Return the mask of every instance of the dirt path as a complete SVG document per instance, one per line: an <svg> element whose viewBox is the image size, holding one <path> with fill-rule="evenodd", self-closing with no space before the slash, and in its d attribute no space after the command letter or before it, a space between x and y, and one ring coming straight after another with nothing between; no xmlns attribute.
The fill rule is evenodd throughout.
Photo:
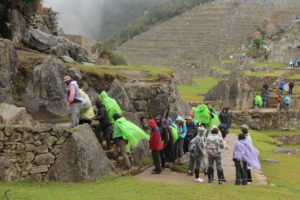
<svg viewBox="0 0 300 200"><path fill-rule="evenodd" d="M159 175L152 175L151 172L153 168L153 166L142 173L136 176L135 175L136 179L140 180L160 182L171 183L176 183L180 184L184 183L188 183L201 184L199 183L195 183L194 181L194 177L190 177L183 173L179 173L171 171L170 169L166 169ZM222 155L222 163L224 171L225 178L227 179L227 183L225 184L234 184L235 176L235 169L234 164L232 160L232 153L234 144L237 139L237 135L229 134L226 139L226 149L223 150ZM267 185L268 181L266 177L262 174L262 172L256 170L252 170L253 185ZM207 184L207 177L204 177L204 178L206 182L202 184ZM200 174L201 178L203 178L203 174ZM217 178L215 173L215 175L215 181ZM217 181L214 182L217 183Z"/></svg>

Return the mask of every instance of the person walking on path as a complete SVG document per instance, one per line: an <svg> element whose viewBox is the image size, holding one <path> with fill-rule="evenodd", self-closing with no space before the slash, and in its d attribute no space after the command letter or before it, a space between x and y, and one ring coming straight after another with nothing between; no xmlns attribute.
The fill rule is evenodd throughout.
<svg viewBox="0 0 300 200"><path fill-rule="evenodd" d="M221 123L219 127L220 130L222 134L223 139L225 139L225 138L228 133L230 128L231 128L232 119L232 115L233 114L229 113L229 108L225 107L225 109L224 107L219 115L219 119Z"/></svg>
<svg viewBox="0 0 300 200"><path fill-rule="evenodd" d="M72 127L74 127L78 125L80 121L80 113L82 105L83 105L86 103L85 99L80 96L79 87L77 83L77 81L73 80L72 79L70 76L65 76L64 79L64 81L67 87L67 92L66 97L67 97L66 101L70 108L71 120Z"/></svg>
<svg viewBox="0 0 300 200"><path fill-rule="evenodd" d="M150 135L150 139L149 146L152 152L152 156L154 165L155 167L152 172L152 174L160 174L161 172L160 152L163 148L162 140L161 139L161 135L159 131L159 129L155 121L156 120L151 119L149 121L148 119L148 124L151 129Z"/></svg>
<svg viewBox="0 0 300 200"><path fill-rule="evenodd" d="M205 148L208 155L208 171L207 169L208 181L210 183L212 183L214 167L214 162L216 162L217 173L218 177L218 183L221 184L226 181L224 177L224 174L222 166L221 149L225 148L224 147L223 138L218 134L219 132L218 128L214 128L211 130L211 134L209 134L206 140L206 143Z"/></svg>
<svg viewBox="0 0 300 200"><path fill-rule="evenodd" d="M279 88L281 96L283 93L283 89L284 91L285 84L284 80L281 80L279 84Z"/></svg>
<svg viewBox="0 0 300 200"><path fill-rule="evenodd" d="M281 94L279 94L276 99L277 105L277 111L281 111L282 110L282 106L283 100Z"/></svg>
<svg viewBox="0 0 300 200"><path fill-rule="evenodd" d="M200 172L201 163L204 157L204 141L205 143L203 136L205 133L206 131L207 130L199 127L198 131L198 135L193 139L191 141L189 144L190 159L189 164L188 175L192 175L193 169L195 165L195 181L201 183L205 181L199 176Z"/></svg>
<svg viewBox="0 0 300 200"><path fill-rule="evenodd" d="M292 81L290 82L289 83L289 95L293 95L294 82Z"/></svg>
<svg viewBox="0 0 300 200"><path fill-rule="evenodd" d="M184 154L184 148L183 150L184 144L184 140L186 136L187 132L187 129L186 124L182 116L178 116L176 119L177 127L179 136L178 143L178 158L181 158Z"/></svg>
<svg viewBox="0 0 300 200"><path fill-rule="evenodd" d="M238 135L238 141L235 143L233 151L233 160L235 164L236 173L236 177L235 184L238 185L247 185L248 183L248 167L254 168L260 170L261 167L259 161L258 157L259 151L251 144L249 140L246 139L246 135L242 133Z"/></svg>
<svg viewBox="0 0 300 200"><path fill-rule="evenodd" d="M244 134L246 139L247 140L248 140L250 144L254 144L252 142L252 138L250 133L249 130L249 126L247 124L243 124L241 127L242 134ZM251 184L252 182L252 177L250 169L252 168L247 167L247 174L248 184Z"/></svg>

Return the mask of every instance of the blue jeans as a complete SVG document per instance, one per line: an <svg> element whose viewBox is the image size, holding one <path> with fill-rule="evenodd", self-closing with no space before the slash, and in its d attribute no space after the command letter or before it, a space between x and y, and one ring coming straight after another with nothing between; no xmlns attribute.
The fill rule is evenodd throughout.
<svg viewBox="0 0 300 200"><path fill-rule="evenodd" d="M74 127L78 125L79 124L80 116L81 104L79 103L72 103L71 105L70 103L70 107L71 121L72 127Z"/></svg>

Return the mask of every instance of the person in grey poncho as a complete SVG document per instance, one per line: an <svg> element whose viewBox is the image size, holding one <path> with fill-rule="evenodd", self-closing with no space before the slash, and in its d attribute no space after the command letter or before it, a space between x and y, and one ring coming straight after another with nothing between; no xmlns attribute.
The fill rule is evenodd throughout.
<svg viewBox="0 0 300 200"><path fill-rule="evenodd" d="M188 175L191 175L193 171L194 165L195 167L195 181L198 182L204 182L204 180L199 176L200 172L200 167L201 163L204 158L204 135L206 131L206 129L199 127L198 130L198 135L193 139L191 141L188 146L190 154L190 159L189 166Z"/></svg>

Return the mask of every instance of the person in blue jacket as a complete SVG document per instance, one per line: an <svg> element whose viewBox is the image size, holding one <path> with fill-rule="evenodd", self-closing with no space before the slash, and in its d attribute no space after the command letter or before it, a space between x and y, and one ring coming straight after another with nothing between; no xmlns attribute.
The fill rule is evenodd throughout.
<svg viewBox="0 0 300 200"><path fill-rule="evenodd" d="M182 116L178 116L176 120L177 127L179 136L178 143L178 158L181 158L184 154L184 148L183 150L184 144L184 140L186 136L187 132L187 129L185 121L183 117Z"/></svg>
<svg viewBox="0 0 300 200"><path fill-rule="evenodd" d="M285 84L284 80L281 80L279 86L280 94L283 94L283 89L284 91Z"/></svg>

